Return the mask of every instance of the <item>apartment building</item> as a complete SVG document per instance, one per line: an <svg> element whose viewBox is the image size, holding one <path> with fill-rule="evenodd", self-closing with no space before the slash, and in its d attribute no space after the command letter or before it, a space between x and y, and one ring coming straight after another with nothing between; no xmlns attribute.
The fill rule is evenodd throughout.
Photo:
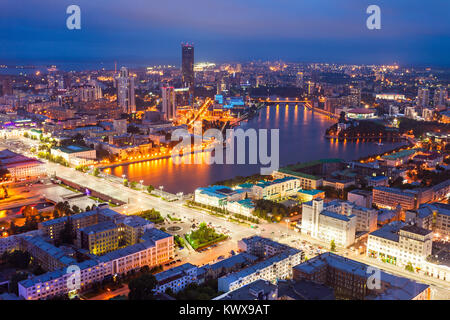
<svg viewBox="0 0 450 320"><path fill-rule="evenodd" d="M31 158L15 153L7 149L3 149L5 150L0 151L0 167L8 170L8 175L9 179L13 181L32 180L38 179L46 176L46 172L44 164L40 161L36 159Z"/></svg>
<svg viewBox="0 0 450 320"><path fill-rule="evenodd" d="M273 282L278 279L290 279L292 276L292 266L301 263L304 258L304 252L274 241L270 239L257 236L242 239L237 243L240 250L264 260L251 265L237 272L231 273L218 279L218 290L225 292L235 290L260 279L267 280Z"/></svg>
<svg viewBox="0 0 450 320"><path fill-rule="evenodd" d="M253 198L258 199L274 200L284 198L291 196L296 196L301 184L300 179L292 177L286 177L277 179L270 181L261 181L251 187Z"/></svg>
<svg viewBox="0 0 450 320"><path fill-rule="evenodd" d="M242 189L232 190L234 189L224 186L219 185L209 186L210 187L196 188L194 196L194 201L202 204L220 208L224 208L224 207L228 201L237 201L245 199L246 190Z"/></svg>
<svg viewBox="0 0 450 320"><path fill-rule="evenodd" d="M395 188L391 188L382 186L378 186L373 188L373 203L380 207L385 208L391 209L395 208L400 204L403 210L410 210L418 208L419 198L419 192L412 190L402 190Z"/></svg>
<svg viewBox="0 0 450 320"><path fill-rule="evenodd" d="M228 292L217 297L212 300L246 300L244 301L253 300L277 300L278 296L278 287L274 284L269 281L260 279L246 285L238 289Z"/></svg>
<svg viewBox="0 0 450 320"><path fill-rule="evenodd" d="M450 205L441 203L432 203L430 204L422 204L417 210L411 211L407 211L405 214L405 222L414 224L422 228L433 231L437 237L445 238L450 236Z"/></svg>
<svg viewBox="0 0 450 320"><path fill-rule="evenodd" d="M378 215L377 210L370 208L363 207L355 204L349 201L342 201L334 200L325 204L326 210L346 215L352 215L356 216L356 232L362 231L371 232L377 230L377 221Z"/></svg>
<svg viewBox="0 0 450 320"><path fill-rule="evenodd" d="M328 205L325 206L323 200L316 199L302 204L302 217L301 232L318 239L328 242L334 241L339 246L347 247L354 243L355 239L357 217L353 214L347 214L337 213L341 210L337 204L333 204L329 205L331 210L328 209Z"/></svg>
<svg viewBox="0 0 450 320"><path fill-rule="evenodd" d="M413 266L420 266L427 256L431 255L432 249L432 231L415 226L407 225L400 221L395 221L369 234L367 245L367 256L374 258L396 265L403 267L409 264Z"/></svg>
<svg viewBox="0 0 450 320"><path fill-rule="evenodd" d="M447 261L441 262L432 260L433 254L432 231L413 225L409 225L403 222L395 221L369 234L367 245L367 256L404 268L408 267L412 271L416 273L432 276L446 281L450 281L450 265Z"/></svg>
<svg viewBox="0 0 450 320"><path fill-rule="evenodd" d="M292 278L292 267L302 262L304 258L304 253L301 251L290 247L289 249L264 260L256 264L237 272L225 276L218 279L218 290L221 291L226 292L238 289L248 284L261 279L273 282L279 279L288 279Z"/></svg>
<svg viewBox="0 0 450 320"><path fill-rule="evenodd" d="M88 260L75 265L79 268L79 286L77 286L74 269L63 268L24 280L18 283L18 288L19 296L27 300L44 300L50 297L55 296L72 293L81 292L93 286L93 284L102 280L106 277L112 274L111 269L111 263L99 263L94 260Z"/></svg>
<svg viewBox="0 0 450 320"><path fill-rule="evenodd" d="M244 238L238 241L238 245L239 251L247 253L256 256L260 258L269 257L285 251L291 247L274 241L268 238L264 238L259 236L251 236L253 237Z"/></svg>
<svg viewBox="0 0 450 320"><path fill-rule="evenodd" d="M81 165L88 165L93 163L91 162L96 160L96 150L82 146L70 145L71 146L59 147L55 147L51 149L51 154L54 156L60 156L63 158L69 163L76 166Z"/></svg>
<svg viewBox="0 0 450 320"><path fill-rule="evenodd" d="M241 253L234 255L230 257L211 264L206 265L200 268L198 275L202 280L213 279L217 279L220 277L233 272L236 272L258 261L260 258L247 252L241 252Z"/></svg>
<svg viewBox="0 0 450 320"><path fill-rule="evenodd" d="M189 284L194 283L199 283L198 276L197 278L198 267L193 265L189 263L184 264L176 267L159 273L155 275L156 280L157 284L154 290L157 293L164 293L167 289L171 289L175 293L181 291L186 288Z"/></svg>
<svg viewBox="0 0 450 320"><path fill-rule="evenodd" d="M299 180L299 188L306 189L306 190L315 189L319 189L321 185L322 187L323 181L321 177L308 174L300 172L292 171L288 169L282 168L284 169L278 169L280 170L274 172L272 175L275 179L282 179L287 177L291 177Z"/></svg>
<svg viewBox="0 0 450 320"><path fill-rule="evenodd" d="M154 228L154 223L151 222L138 216L127 216L119 225L119 231L125 235L123 239L124 245L132 245L138 243L140 238L143 236L146 230Z"/></svg>
<svg viewBox="0 0 450 320"><path fill-rule="evenodd" d="M373 198L372 193L373 192L364 190L357 189L349 192L348 191L347 200L351 202L352 202L361 207L372 208L372 200Z"/></svg>
<svg viewBox="0 0 450 320"><path fill-rule="evenodd" d="M101 255L111 251L117 250L119 246L119 228L116 224L111 221L107 221L79 229L77 235L77 246L80 248L86 249L92 254L97 255Z"/></svg>
<svg viewBox="0 0 450 320"><path fill-rule="evenodd" d="M313 258L299 265L293 267L293 276L294 280L307 280L324 285L332 288L337 299L379 300L430 300L430 289L429 285L418 283L412 280L380 271L380 285L378 288L369 286L369 278L374 272L371 266L328 252Z"/></svg>
<svg viewBox="0 0 450 320"><path fill-rule="evenodd" d="M57 248L40 237L33 233L21 240L23 244L19 242L19 248L27 251L45 268L51 272L25 280L19 283L19 294L26 299L44 299L51 296L71 293L82 292L96 282L113 275L126 273L132 270L139 269L144 266L154 267L165 263L174 257L174 243L173 236L155 228L151 222L145 224L142 220L121 215L111 209L99 209L72 216L73 228L79 231L78 243L89 247L91 252L98 255L107 252L106 254L99 256L91 255L91 259L80 263L61 247ZM50 234L56 230L62 228L68 221L66 216L65 219L59 218L55 223L47 223L37 232L43 235ZM74 289L67 282L73 269L81 269L81 281L79 286ZM116 247L121 231L123 239L131 243L137 241L133 244L110 252L111 247ZM142 236L136 241L136 236L142 232ZM94 223L89 226L79 227L89 223ZM128 236L125 226L126 224L129 229Z"/></svg>
<svg viewBox="0 0 450 320"><path fill-rule="evenodd" d="M38 263L44 270L49 271L53 271L70 265L76 263L76 260L68 255L62 248L55 246L47 242L40 236L29 235L31 236L24 236L20 237L19 249L28 252Z"/></svg>

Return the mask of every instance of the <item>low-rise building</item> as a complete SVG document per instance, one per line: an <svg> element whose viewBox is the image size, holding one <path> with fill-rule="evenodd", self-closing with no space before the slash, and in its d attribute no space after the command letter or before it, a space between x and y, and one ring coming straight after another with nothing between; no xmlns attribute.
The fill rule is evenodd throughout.
<svg viewBox="0 0 450 320"><path fill-rule="evenodd" d="M79 229L77 235L77 242L79 248L87 249L91 253L97 255L101 255L118 249L119 245L119 228L116 224L111 221L103 222Z"/></svg>
<svg viewBox="0 0 450 320"><path fill-rule="evenodd" d="M314 238L329 242L334 241L338 245L345 247L347 247L354 243L355 239L357 217L352 214L342 214L335 211L339 210L327 210L327 206L325 206L323 200L316 200L318 199L302 204L302 217L301 232ZM330 204L330 208L334 207Z"/></svg>
<svg viewBox="0 0 450 320"><path fill-rule="evenodd" d="M278 287L274 284L269 281L260 279L255 281L237 289L226 293L219 296L212 300L239 300L243 301L256 300L277 300L278 296Z"/></svg>
<svg viewBox="0 0 450 320"><path fill-rule="evenodd" d="M218 290L225 292L235 290L255 281L261 279L273 282L279 279L288 279L292 278L292 266L293 266L302 262L304 258L304 254L302 251L292 248L289 249L264 260L256 264L242 270L238 272L232 273L226 276L219 278L218 283Z"/></svg>
<svg viewBox="0 0 450 320"><path fill-rule="evenodd" d="M209 186L211 187L196 188L194 196L194 201L201 204L215 207L220 208L225 208L227 202L232 201L236 201L243 200L245 196L245 189L240 189L234 190L228 187L219 185Z"/></svg>
<svg viewBox="0 0 450 320"><path fill-rule="evenodd" d="M299 265L293 267L293 276L294 280L306 280L315 282L329 287L333 289L337 299L379 300L430 300L430 286L405 278L396 276L379 270L380 279L379 287L372 285L370 278L374 273L374 268L368 265L328 252L313 258Z"/></svg>
<svg viewBox="0 0 450 320"><path fill-rule="evenodd" d="M184 264L176 267L159 273L155 275L157 283L154 291L157 293L165 293L169 288L172 292L177 293L186 288L189 284L194 283L199 283L198 276L197 278L198 267L193 265L189 263Z"/></svg>
<svg viewBox="0 0 450 320"><path fill-rule="evenodd" d="M401 166L399 165L405 164L416 154L417 154L418 150L416 149L407 149L409 150L404 150L387 155L383 156L382 157L382 158L386 164L386 165L394 167Z"/></svg>
<svg viewBox="0 0 450 320"><path fill-rule="evenodd" d="M405 267L409 264L416 267L420 268L427 256L431 255L432 249L432 231L411 225L407 225L400 221L395 221L369 234L367 244L367 256L378 259L401 267Z"/></svg>
<svg viewBox="0 0 450 320"><path fill-rule="evenodd" d="M136 270L146 266L153 267L164 264L174 257L174 240L172 235L155 228L153 224L144 225L140 222L135 227L142 230L133 230L137 233L144 231L137 243L112 251L100 256L90 255L91 259L80 263L71 257L63 250L54 246L33 234L23 238L23 244L19 244L19 248L28 251L43 266L53 271L19 282L18 287L20 296L28 300L44 299L53 296L82 292L91 287L94 283L115 275L124 274L132 270ZM90 225L93 229L94 234L109 232L115 233L114 228L125 229L122 223L129 218L109 209L99 209L70 217L74 230L90 234ZM36 232L53 234L56 230L64 227L69 220L60 218L55 223L46 223ZM79 270L80 281L77 285L72 283L73 274ZM99 250L98 254L108 250ZM130 227L134 228L134 225L129 223ZM114 235L114 247L116 242ZM110 245L104 245L104 249ZM126 235L121 235L126 239ZM97 244L101 246L102 242Z"/></svg>
<svg viewBox="0 0 450 320"><path fill-rule="evenodd" d="M367 176L369 177L366 177L367 186L369 187L384 186L388 186L389 182L389 181L388 177L384 176L377 176L373 177Z"/></svg>
<svg viewBox="0 0 450 320"><path fill-rule="evenodd" d="M370 191L357 189L349 192L348 193L347 197L348 201L352 202L359 206L368 208L372 208L372 191Z"/></svg>
<svg viewBox="0 0 450 320"><path fill-rule="evenodd" d="M324 199L325 197L325 192L321 190L313 189L308 190L300 189L298 190L297 191L298 199L303 202L307 202L316 199Z"/></svg>
<svg viewBox="0 0 450 320"><path fill-rule="evenodd" d="M257 257L263 260L237 272L231 273L219 278L218 283L218 290L224 292L233 291L253 282L260 279L274 282L279 279L288 279L292 278L292 266L302 262L304 258L304 252L293 248L286 245L275 242L270 239L256 236L239 240L238 245L239 249Z"/></svg>
<svg viewBox="0 0 450 320"><path fill-rule="evenodd" d="M231 212L231 213L243 215L249 217L253 217L252 213L253 213L255 209L255 205L251 199L242 199L244 200L232 201L227 202L226 207L227 211Z"/></svg>
<svg viewBox="0 0 450 320"><path fill-rule="evenodd" d="M252 187L252 194L255 199L259 199L274 200L296 195L297 191L300 187L300 180L296 178L292 177L283 177L285 178L275 179L271 181L260 181Z"/></svg>
<svg viewBox="0 0 450 320"><path fill-rule="evenodd" d="M441 237L444 239L450 236L450 204L434 203L430 204L422 204L417 210L411 211L406 211L405 216L405 222L414 224L422 228L433 231L437 237Z"/></svg>
<svg viewBox="0 0 450 320"><path fill-rule="evenodd" d="M406 210L416 209L418 206L419 192L414 190L403 190L395 188L385 187L380 186L373 188L373 203L380 207L385 208L391 209L395 208L400 204L403 209Z"/></svg>
<svg viewBox="0 0 450 320"><path fill-rule="evenodd" d="M0 151L0 167L8 170L7 176L10 180L15 181L32 180L36 180L46 176L46 172L44 164L41 161L18 154L7 149L3 149L5 150Z"/></svg>
<svg viewBox="0 0 450 320"><path fill-rule="evenodd" d="M51 154L56 157L60 156L66 160L70 164L76 166L93 164L96 159L96 149L91 149L83 146L69 145L71 146L59 147L55 147L51 149Z"/></svg>

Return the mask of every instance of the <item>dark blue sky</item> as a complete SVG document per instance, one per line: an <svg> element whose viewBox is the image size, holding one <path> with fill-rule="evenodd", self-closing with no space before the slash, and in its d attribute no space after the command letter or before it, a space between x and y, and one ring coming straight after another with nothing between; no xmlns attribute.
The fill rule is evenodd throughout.
<svg viewBox="0 0 450 320"><path fill-rule="evenodd" d="M75 62L94 61L132 63L167 63L180 64L180 42L185 41L194 42L196 47L196 61L247 61L257 59L282 59L288 61L314 61L368 63L390 63L450 66L450 1L445 0L227 0L38 0L0 0L0 62ZM66 7L74 3L81 7L82 30L71 31L66 28ZM366 29L366 8L371 4L380 5L382 30L371 30Z"/></svg>

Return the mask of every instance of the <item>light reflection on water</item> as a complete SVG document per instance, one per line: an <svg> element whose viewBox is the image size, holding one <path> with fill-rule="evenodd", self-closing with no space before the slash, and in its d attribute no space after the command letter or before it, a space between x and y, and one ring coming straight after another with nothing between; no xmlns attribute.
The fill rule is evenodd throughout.
<svg viewBox="0 0 450 320"><path fill-rule="evenodd" d="M372 142L358 142L330 140L324 138L325 130L335 122L321 114L314 113L300 105L291 104L287 107L275 106L263 108L258 116L241 125L244 130L248 128L280 128L280 165L285 165L325 158L341 158L349 160L391 149L403 143L394 143L384 142L383 146L379 146ZM144 162L113 168L111 173L119 177L125 174L129 180L135 181L144 180L144 184L151 184L156 187L163 185L165 190L172 192L193 192L195 188L237 176L245 176L259 172L260 167L256 165L239 165L235 164L213 165L207 165L204 160L202 164L177 164L171 158ZM206 153L201 158L206 159ZM193 155L190 162L193 163Z"/></svg>

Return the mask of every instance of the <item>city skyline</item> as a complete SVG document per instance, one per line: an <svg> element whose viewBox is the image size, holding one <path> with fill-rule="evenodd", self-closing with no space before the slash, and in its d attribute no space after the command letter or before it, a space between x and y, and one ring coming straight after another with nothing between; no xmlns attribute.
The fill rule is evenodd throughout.
<svg viewBox="0 0 450 320"><path fill-rule="evenodd" d="M0 300L129 300L171 301L165 317L175 315L214 318L231 315L279 316L274 303L287 312L289 301L336 300L450 300L450 38L449 1L390 0L257 0L128 1L42 0L38 2L3 0L0 7ZM216 301L213 306L201 305L208 300Z"/></svg>
<svg viewBox="0 0 450 320"><path fill-rule="evenodd" d="M11 1L3 1L0 26L2 46L0 50L0 59L9 62L89 62L157 63L168 64L179 63L178 49L181 42L194 42L196 49L197 61L216 61L283 60L297 62L369 63L380 64L392 63L441 66L450 66L450 60L445 53L450 47L449 23L445 15L450 4L437 0L435 5L424 6L418 1L398 1L394 4L387 1L377 1L381 10L381 30L368 30L366 26L367 8L371 3L364 1L343 1L338 6L330 0L296 2L288 1L281 3L270 0L256 2L251 0L245 4L197 1L188 5L176 0L172 5L134 1L131 6L124 8L119 1L109 1L106 7L100 2L93 4L83 0L77 3L81 9L81 30L68 30L65 25L68 2L61 2L56 5L50 1L41 1L39 8L20 6Z"/></svg>

